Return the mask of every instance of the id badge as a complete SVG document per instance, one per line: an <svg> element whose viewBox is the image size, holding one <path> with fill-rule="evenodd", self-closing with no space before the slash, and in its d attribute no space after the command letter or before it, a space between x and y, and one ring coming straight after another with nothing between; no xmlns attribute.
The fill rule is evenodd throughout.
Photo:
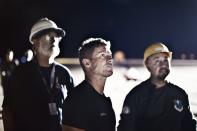
<svg viewBox="0 0 197 131"><path fill-rule="evenodd" d="M58 115L58 111L57 108L56 103L49 103L49 107L50 115Z"/></svg>

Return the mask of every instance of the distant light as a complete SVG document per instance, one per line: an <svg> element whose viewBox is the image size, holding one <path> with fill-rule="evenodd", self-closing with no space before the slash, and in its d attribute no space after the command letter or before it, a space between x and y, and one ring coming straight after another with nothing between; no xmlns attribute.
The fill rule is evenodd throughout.
<svg viewBox="0 0 197 131"><path fill-rule="evenodd" d="M27 62L27 58L24 56L22 56L20 60L22 64L23 63L26 63Z"/></svg>
<svg viewBox="0 0 197 131"><path fill-rule="evenodd" d="M5 76L6 74L6 72L4 71L2 71L2 76Z"/></svg>
<svg viewBox="0 0 197 131"><path fill-rule="evenodd" d="M28 51L27 49L26 56L27 54L27 58L26 58L29 63L33 58L33 51L29 49Z"/></svg>

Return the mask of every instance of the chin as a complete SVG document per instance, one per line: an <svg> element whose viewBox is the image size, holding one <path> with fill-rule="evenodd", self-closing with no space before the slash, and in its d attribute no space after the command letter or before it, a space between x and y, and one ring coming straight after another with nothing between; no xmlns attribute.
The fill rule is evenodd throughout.
<svg viewBox="0 0 197 131"><path fill-rule="evenodd" d="M61 50L57 49L55 51L54 49L51 53L51 57L55 58L56 57L59 55L60 51Z"/></svg>
<svg viewBox="0 0 197 131"><path fill-rule="evenodd" d="M160 75L159 78L161 80L165 80L168 75L168 73L166 74Z"/></svg>
<svg viewBox="0 0 197 131"><path fill-rule="evenodd" d="M106 77L108 77L112 75L113 73L113 71L109 71L106 73Z"/></svg>

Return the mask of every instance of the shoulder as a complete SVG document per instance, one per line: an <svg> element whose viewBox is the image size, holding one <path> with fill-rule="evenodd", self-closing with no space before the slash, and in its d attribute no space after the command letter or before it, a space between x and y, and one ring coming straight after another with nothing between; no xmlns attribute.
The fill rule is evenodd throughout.
<svg viewBox="0 0 197 131"><path fill-rule="evenodd" d="M186 91L182 88L174 84L169 82L168 85L169 88L167 88L171 90L171 92L184 95L187 96L187 95Z"/></svg>
<svg viewBox="0 0 197 131"><path fill-rule="evenodd" d="M134 97L142 94L142 93L147 91L148 90L147 86L148 87L150 83L147 79L146 81L144 81L139 84L132 89L131 90L127 95L126 98Z"/></svg>
<svg viewBox="0 0 197 131"><path fill-rule="evenodd" d="M86 88L85 87L86 85L84 81L83 81L73 89L71 93L70 91L70 95L69 93L68 97L72 97L72 99L76 98L77 99L84 99L87 94Z"/></svg>
<svg viewBox="0 0 197 131"><path fill-rule="evenodd" d="M73 90L69 93L64 102L64 107L71 108L69 107L73 107L77 108L75 107L80 107L84 105L86 102L87 104L87 95L88 95L85 89L84 90L83 82L79 84L79 85L72 89Z"/></svg>
<svg viewBox="0 0 197 131"><path fill-rule="evenodd" d="M125 97L124 104L128 105L131 104L138 104L138 101L141 100L148 98L150 92L150 88L153 86L148 78L147 80L143 81L132 89L131 90L127 95L127 96Z"/></svg>
<svg viewBox="0 0 197 131"><path fill-rule="evenodd" d="M76 83L74 81L74 77L70 70L71 69L69 69L65 66L57 62L54 62L55 66L55 68L57 72L60 77L66 79L64 80L69 80L69 82L74 83Z"/></svg>
<svg viewBox="0 0 197 131"><path fill-rule="evenodd" d="M57 62L54 62L55 65L57 70L69 73L70 74L71 74L70 69L69 69L64 65L61 64Z"/></svg>

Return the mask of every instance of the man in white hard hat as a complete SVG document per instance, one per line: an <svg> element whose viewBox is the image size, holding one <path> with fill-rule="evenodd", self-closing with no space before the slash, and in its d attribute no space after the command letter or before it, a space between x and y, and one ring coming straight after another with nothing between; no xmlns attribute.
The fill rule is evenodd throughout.
<svg viewBox="0 0 197 131"><path fill-rule="evenodd" d="M168 82L166 78L170 72L171 61L172 57L172 53L168 49L163 43L153 43L145 50L144 55L144 62L146 67L150 73L150 78L133 88L126 97L124 103L118 128L118 131L196 131L196 121L192 119L192 115L189 107L188 96L184 90L176 85Z"/></svg>
<svg viewBox="0 0 197 131"><path fill-rule="evenodd" d="M12 124L14 127L14 131L61 131L61 119L62 115L61 113L63 101L74 86L73 78L68 68L54 61L55 57L59 54L60 50L59 47L59 43L65 35L65 31L57 26L54 22L46 18L43 18L34 24L31 31L29 39L32 45L33 45L34 59L30 62L23 64L18 68L14 74L13 80L12 91L9 96L10 98L8 102L10 107L10 113L12 113L13 119Z"/></svg>

